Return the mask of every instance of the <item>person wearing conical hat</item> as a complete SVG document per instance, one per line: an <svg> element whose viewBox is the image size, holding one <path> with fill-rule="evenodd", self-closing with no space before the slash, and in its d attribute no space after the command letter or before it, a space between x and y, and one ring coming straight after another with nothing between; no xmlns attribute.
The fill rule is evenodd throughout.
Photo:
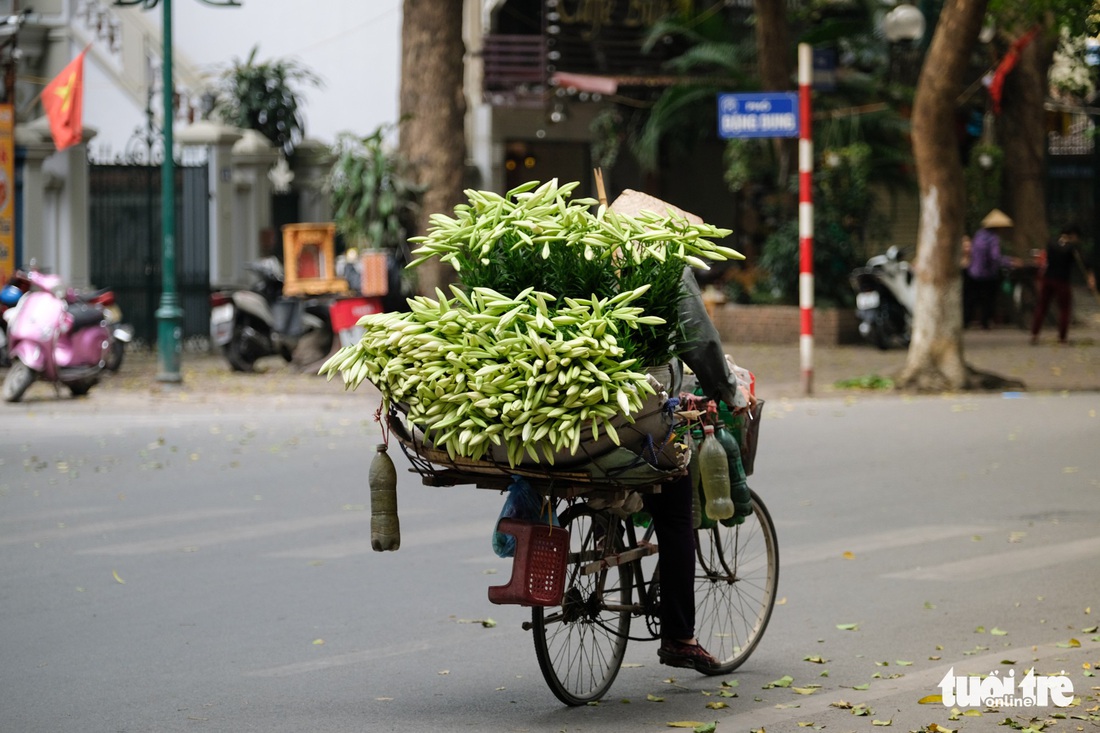
<svg viewBox="0 0 1100 733"><path fill-rule="evenodd" d="M1013 220L1000 210L995 208L982 219L980 228L972 238L970 252L970 261L967 268L972 294L971 307L967 309L966 320L976 314L983 329L989 329L995 312L998 287L1000 280L1002 267L1010 265L1010 259L1003 256L1001 250L1001 239L1013 226Z"/></svg>

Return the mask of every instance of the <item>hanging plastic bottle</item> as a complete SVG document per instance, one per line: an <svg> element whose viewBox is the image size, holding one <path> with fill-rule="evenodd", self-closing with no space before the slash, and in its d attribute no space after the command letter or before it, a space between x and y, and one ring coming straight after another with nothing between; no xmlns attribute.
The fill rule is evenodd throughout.
<svg viewBox="0 0 1100 733"><path fill-rule="evenodd" d="M752 513L752 500L741 458L740 447L737 440L725 426L719 426L715 433L726 452L729 466L729 472L731 480L730 489L730 497L734 505L734 517L723 521L728 526L735 524L741 524L746 516Z"/></svg>
<svg viewBox="0 0 1100 733"><path fill-rule="evenodd" d="M703 488L706 497L705 512L707 517L717 520L728 519L734 515L734 507L730 497L730 483L729 462L725 449L716 437L713 425L704 424L704 436L700 450L700 469Z"/></svg>
<svg viewBox="0 0 1100 733"><path fill-rule="evenodd" d="M369 480L371 504L371 546L376 551L396 551L400 545L400 529L397 508L396 486L397 480L395 467L387 452L387 445L383 443L376 446L376 454L371 463L369 471Z"/></svg>
<svg viewBox="0 0 1100 733"><path fill-rule="evenodd" d="M684 438L685 445L690 452L690 456L688 468L688 476L692 498L692 525L695 530L703 527L703 514L701 498L701 475L699 465L699 445L693 440L690 427L685 433Z"/></svg>

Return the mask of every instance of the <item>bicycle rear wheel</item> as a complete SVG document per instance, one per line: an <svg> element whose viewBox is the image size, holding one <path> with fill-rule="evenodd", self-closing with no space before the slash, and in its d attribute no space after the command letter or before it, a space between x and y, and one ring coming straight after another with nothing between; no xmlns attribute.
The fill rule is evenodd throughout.
<svg viewBox="0 0 1100 733"><path fill-rule="evenodd" d="M708 674L726 674L740 666L752 653L766 629L774 605L779 571L778 546L776 533L769 512L758 495L752 491L753 512L742 524L726 527L720 523L714 528L696 530L697 567L696 572L696 635L699 641L721 664Z"/></svg>
<svg viewBox="0 0 1100 733"><path fill-rule="evenodd" d="M532 611L532 625L536 655L545 680L556 697L567 705L578 706L600 699L608 691L620 668L626 648L631 616L630 606L632 588L630 568L621 566L585 572L586 566L622 549L622 530L620 520L613 515L594 511L585 505L576 504L562 513L560 523L570 531L570 548L563 601L559 608L534 607Z"/></svg>

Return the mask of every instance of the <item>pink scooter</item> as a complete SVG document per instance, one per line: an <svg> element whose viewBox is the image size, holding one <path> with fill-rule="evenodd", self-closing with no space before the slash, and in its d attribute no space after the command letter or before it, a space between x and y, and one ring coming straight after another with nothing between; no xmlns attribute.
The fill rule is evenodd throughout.
<svg viewBox="0 0 1100 733"><path fill-rule="evenodd" d="M67 386L74 396L85 395L98 381L108 355L110 340L103 309L82 302L71 289L66 288L60 277L32 270L25 275L32 285L30 291L23 295L15 307L5 312L8 328L9 351L11 366L0 390L4 402L18 402L36 379Z"/></svg>

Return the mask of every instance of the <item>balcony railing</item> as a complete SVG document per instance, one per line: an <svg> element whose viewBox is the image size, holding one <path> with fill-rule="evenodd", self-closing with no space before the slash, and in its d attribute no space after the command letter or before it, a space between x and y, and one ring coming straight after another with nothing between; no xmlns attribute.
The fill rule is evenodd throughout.
<svg viewBox="0 0 1100 733"><path fill-rule="evenodd" d="M484 99L493 106L515 106L532 107L541 105L548 87L547 72L547 48L543 37L534 35L508 35L494 34L485 37L481 54L483 61L483 89Z"/></svg>

